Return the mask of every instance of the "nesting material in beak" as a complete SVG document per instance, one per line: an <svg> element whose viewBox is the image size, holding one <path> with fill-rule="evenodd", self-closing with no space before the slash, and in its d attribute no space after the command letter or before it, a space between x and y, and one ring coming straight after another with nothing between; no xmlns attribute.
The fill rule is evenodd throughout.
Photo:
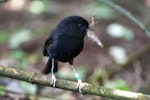
<svg viewBox="0 0 150 100"><path fill-rule="evenodd" d="M89 39L90 39L94 42L96 42L99 46L103 47L103 45L99 38L94 34L94 30L89 28L87 31L87 35Z"/></svg>
<svg viewBox="0 0 150 100"><path fill-rule="evenodd" d="M99 46L103 47L103 45L99 38L95 35L94 24L95 26L95 21L94 20L95 16L93 16L92 19L91 25L90 23L88 30L87 28L87 34L88 38L92 40L92 41L97 43Z"/></svg>

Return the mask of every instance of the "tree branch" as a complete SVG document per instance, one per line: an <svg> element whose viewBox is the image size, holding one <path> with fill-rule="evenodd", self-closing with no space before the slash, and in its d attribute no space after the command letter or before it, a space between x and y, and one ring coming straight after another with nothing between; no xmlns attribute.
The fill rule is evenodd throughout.
<svg viewBox="0 0 150 100"><path fill-rule="evenodd" d="M146 26L145 24L140 21L138 20L140 19L138 19L128 11L120 6L116 4L113 2L111 1L113 0L99 0L99 1L104 3L113 8L127 17L137 25L140 29L144 31L147 35L148 36L150 37L150 31Z"/></svg>
<svg viewBox="0 0 150 100"><path fill-rule="evenodd" d="M91 94L101 96L118 100L150 100L150 95L146 95L141 93L137 93L120 90L107 88L101 86L93 85L87 83L83 83L84 88L83 88L82 92L84 93L82 94ZM49 86L52 87L51 83L50 85L51 78L52 77L40 74L36 74L32 72L29 72L22 70L17 69L4 66L0 66L0 76L6 77L19 80L25 81L34 84L32 83L45 86ZM63 80L58 79L56 83L56 88L57 88L73 91L77 92L79 90L77 89L76 88L77 83L76 82Z"/></svg>

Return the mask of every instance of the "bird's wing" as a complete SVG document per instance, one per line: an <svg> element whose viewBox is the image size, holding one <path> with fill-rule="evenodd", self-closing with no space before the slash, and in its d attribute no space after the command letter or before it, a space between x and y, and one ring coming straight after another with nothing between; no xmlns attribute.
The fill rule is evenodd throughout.
<svg viewBox="0 0 150 100"><path fill-rule="evenodd" d="M54 29L51 33L47 40L45 42L43 49L43 55L45 56L49 56L47 50L48 47L52 45L52 44L56 39L59 34L59 32L57 32L57 29Z"/></svg>
<svg viewBox="0 0 150 100"><path fill-rule="evenodd" d="M53 38L51 37L49 37L45 42L43 49L43 54L44 56L48 56L47 50L48 46L50 46L52 44Z"/></svg>

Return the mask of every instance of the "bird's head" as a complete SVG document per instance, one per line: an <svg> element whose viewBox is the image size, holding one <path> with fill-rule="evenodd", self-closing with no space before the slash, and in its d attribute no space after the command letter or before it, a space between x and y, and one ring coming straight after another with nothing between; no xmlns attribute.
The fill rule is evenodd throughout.
<svg viewBox="0 0 150 100"><path fill-rule="evenodd" d="M65 33L66 32L67 35L76 36L80 38L84 38L87 32L87 31L89 24L87 20L79 16L70 16L65 18L56 26L60 28L58 29L62 29Z"/></svg>
<svg viewBox="0 0 150 100"><path fill-rule="evenodd" d="M70 16L65 18L56 26L60 28L58 29L62 29L61 31L67 32L66 33L66 34L71 36L75 36L79 38L84 38L87 33L88 37L88 38L95 42L100 46L103 47L102 43L101 42L99 38L98 40L98 37L94 34L94 30L93 28L95 23L94 21L94 17L96 16L92 17L92 22L89 24L87 20L79 16Z"/></svg>

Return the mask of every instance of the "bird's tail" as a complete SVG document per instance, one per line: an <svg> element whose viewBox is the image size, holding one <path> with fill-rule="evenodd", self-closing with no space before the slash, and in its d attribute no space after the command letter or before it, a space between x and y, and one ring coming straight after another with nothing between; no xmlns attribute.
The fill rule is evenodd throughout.
<svg viewBox="0 0 150 100"><path fill-rule="evenodd" d="M52 59L50 57L47 62L47 63L42 71L43 74L47 74L51 72L52 64ZM57 63L54 59L54 73L58 71L58 61Z"/></svg>

